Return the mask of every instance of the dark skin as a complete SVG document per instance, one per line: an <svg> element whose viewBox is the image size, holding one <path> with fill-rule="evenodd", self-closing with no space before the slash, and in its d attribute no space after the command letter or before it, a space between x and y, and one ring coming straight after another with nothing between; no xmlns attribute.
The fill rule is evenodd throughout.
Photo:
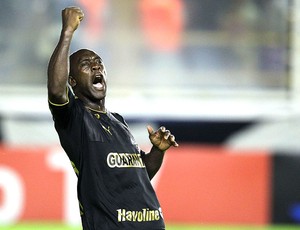
<svg viewBox="0 0 300 230"><path fill-rule="evenodd" d="M87 107L104 112L105 112L105 99L107 86L106 81L106 70L103 62L101 58L97 54L92 51L86 49L82 49L71 55L70 60L70 65L69 84L72 86L73 90L77 97L81 99Z"/></svg>
<svg viewBox="0 0 300 230"><path fill-rule="evenodd" d="M78 51L71 55L69 60L69 52L71 43L74 33L80 24L84 17L84 15L81 9L77 7L70 7L62 10L62 28L59 41L51 57L48 67L48 97L51 102L55 104L63 104L68 102L67 91L66 92L67 83L69 83L77 97L88 107L99 111L106 112L105 99L107 87L106 80L107 76L105 67L102 60L97 54L90 50L84 49ZM151 126L147 126L150 141L153 145L149 153L144 156L143 159L150 179L152 179L161 166L166 150L172 146L177 147L178 145L170 131L163 127L158 128L155 132ZM70 63L70 71L67 69Z"/></svg>

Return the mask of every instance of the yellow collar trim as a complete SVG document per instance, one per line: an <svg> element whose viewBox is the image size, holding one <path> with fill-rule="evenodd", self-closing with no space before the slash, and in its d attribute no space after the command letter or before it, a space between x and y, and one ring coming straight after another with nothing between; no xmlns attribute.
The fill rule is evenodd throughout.
<svg viewBox="0 0 300 230"><path fill-rule="evenodd" d="M86 108L94 112L105 114L107 113L107 112L106 108L105 111L102 111L94 109L91 108L86 106Z"/></svg>

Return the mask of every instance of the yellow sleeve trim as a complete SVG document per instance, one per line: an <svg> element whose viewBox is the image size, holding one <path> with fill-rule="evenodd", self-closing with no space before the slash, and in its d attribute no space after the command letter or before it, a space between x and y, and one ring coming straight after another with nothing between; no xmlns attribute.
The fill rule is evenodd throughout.
<svg viewBox="0 0 300 230"><path fill-rule="evenodd" d="M71 161L71 166L72 164L73 169L77 176L79 176L79 171L76 166L74 162Z"/></svg>
<svg viewBox="0 0 300 230"><path fill-rule="evenodd" d="M69 90L67 86L66 91L67 97L67 101L65 103L59 104L51 102L49 98L48 101L51 105L56 106L64 106L68 104L69 102L69 94L68 96Z"/></svg>

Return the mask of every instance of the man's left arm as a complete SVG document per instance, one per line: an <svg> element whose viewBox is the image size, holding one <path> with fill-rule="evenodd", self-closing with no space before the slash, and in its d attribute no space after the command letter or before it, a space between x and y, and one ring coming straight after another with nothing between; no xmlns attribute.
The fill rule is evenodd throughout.
<svg viewBox="0 0 300 230"><path fill-rule="evenodd" d="M156 131L155 132L151 126L147 126L147 129L149 134L149 138L153 146L152 147L149 153L148 153L143 156L143 160L146 166L146 167L150 180L153 178L160 168L162 164L165 152L168 149L172 146L177 147L179 146L175 140L175 136L171 134L171 132L164 127L161 127Z"/></svg>

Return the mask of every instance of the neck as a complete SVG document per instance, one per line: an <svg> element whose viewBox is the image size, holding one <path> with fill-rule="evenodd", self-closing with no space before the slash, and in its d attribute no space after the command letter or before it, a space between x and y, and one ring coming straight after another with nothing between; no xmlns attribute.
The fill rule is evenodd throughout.
<svg viewBox="0 0 300 230"><path fill-rule="evenodd" d="M94 111L104 113L106 112L105 101L103 98L102 100L100 100L97 104L96 102L84 101L83 102L86 108L87 108Z"/></svg>
<svg viewBox="0 0 300 230"><path fill-rule="evenodd" d="M94 108L87 106L85 106L86 108L92 111L102 113L106 113L107 112L105 108L104 109L100 109Z"/></svg>

